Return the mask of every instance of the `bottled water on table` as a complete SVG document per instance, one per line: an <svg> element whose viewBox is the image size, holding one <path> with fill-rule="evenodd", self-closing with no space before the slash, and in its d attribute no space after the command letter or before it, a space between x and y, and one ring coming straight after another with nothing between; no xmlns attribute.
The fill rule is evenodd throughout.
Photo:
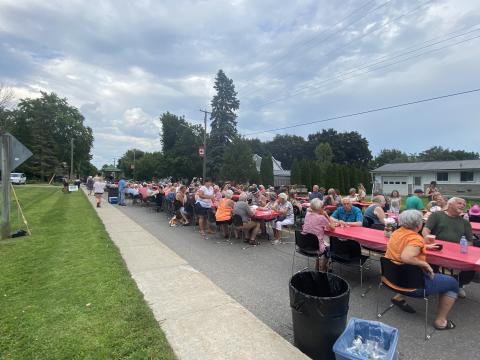
<svg viewBox="0 0 480 360"><path fill-rule="evenodd" d="M468 242L465 236L462 236L460 240L460 252L464 254L468 253Z"/></svg>
<svg viewBox="0 0 480 360"><path fill-rule="evenodd" d="M346 349L346 351L363 359L370 360L381 360L385 359L388 353L383 346L383 342L379 339L377 339L381 341L371 340L365 340L360 336L356 336L352 342L352 346Z"/></svg>

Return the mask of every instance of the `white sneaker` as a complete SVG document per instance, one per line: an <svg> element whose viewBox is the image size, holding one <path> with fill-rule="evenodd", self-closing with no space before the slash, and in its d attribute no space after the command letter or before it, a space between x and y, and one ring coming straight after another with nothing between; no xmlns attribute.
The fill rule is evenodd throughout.
<svg viewBox="0 0 480 360"><path fill-rule="evenodd" d="M460 289L459 287L458 297L461 298L466 298L466 292L464 288L462 286Z"/></svg>
<svg viewBox="0 0 480 360"><path fill-rule="evenodd" d="M282 242L279 240L274 240L273 242L272 240L272 245L278 245Z"/></svg>

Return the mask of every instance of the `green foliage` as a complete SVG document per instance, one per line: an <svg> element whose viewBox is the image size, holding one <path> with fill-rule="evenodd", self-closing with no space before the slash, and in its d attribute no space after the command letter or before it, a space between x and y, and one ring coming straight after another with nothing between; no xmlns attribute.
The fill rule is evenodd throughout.
<svg viewBox="0 0 480 360"><path fill-rule="evenodd" d="M227 146L224 153L223 163L220 174L220 178L224 180L235 180L240 183L245 182L257 182L259 178L255 165L252 152L248 144L245 140L239 138Z"/></svg>
<svg viewBox="0 0 480 360"><path fill-rule="evenodd" d="M310 158L312 157L307 155L308 147L306 142L304 138L300 136L292 135L276 135L272 141L265 143L266 150L276 159L281 162L284 169L292 169L294 159L299 159Z"/></svg>
<svg viewBox="0 0 480 360"><path fill-rule="evenodd" d="M1 286L0 307L0 359L175 359L174 355L153 315L127 269L118 249L109 237L103 224L82 192L63 194L58 187L32 187L28 186L16 189L33 234L20 240L4 241L0 242L0 282Z"/></svg>
<svg viewBox="0 0 480 360"><path fill-rule="evenodd" d="M332 161L333 157L333 153L331 147L329 143L322 143L318 144L314 151L315 155L315 157L320 164L330 164Z"/></svg>
<svg viewBox="0 0 480 360"><path fill-rule="evenodd" d="M209 138L207 142L207 155L209 170L209 174L214 178L218 176L220 170L223 166L224 154L226 147L238 138L236 115L235 111L239 109L240 102L237 98L237 93L233 84L233 80L228 78L222 70L219 70L216 77L214 87L216 93L211 102L212 109L211 118L211 129Z"/></svg>
<svg viewBox="0 0 480 360"><path fill-rule="evenodd" d="M328 143L330 146L333 153L333 162L338 164L351 165L363 168L367 168L372 158L372 156L368 146L368 141L357 132L356 131L339 133L333 129L324 130L308 136L308 142L310 149L310 153L313 154L317 146L322 143Z"/></svg>
<svg viewBox="0 0 480 360"><path fill-rule="evenodd" d="M136 163L135 175L135 179L139 179L145 181L149 181L147 180L162 178L168 176L164 169L165 165L163 154L159 152L151 152L153 153L146 152Z"/></svg>
<svg viewBox="0 0 480 360"><path fill-rule="evenodd" d="M130 149L119 159L117 167L121 169L126 178L131 179L136 178L136 168L139 168L137 163L146 153L138 149Z"/></svg>
<svg viewBox="0 0 480 360"><path fill-rule="evenodd" d="M467 152L463 150L451 150L447 148L446 149L440 146L435 146L420 153L416 156L415 161L438 161L461 160L472 160L479 159L479 153L475 152Z"/></svg>
<svg viewBox="0 0 480 360"><path fill-rule="evenodd" d="M260 168L260 176L262 184L266 186L273 186L274 182L273 163L271 155L266 155L262 157Z"/></svg>
<svg viewBox="0 0 480 360"><path fill-rule="evenodd" d="M405 153L399 150L395 149L385 149L381 150L378 156L374 159L373 163L373 167L375 168L391 163L399 163L406 162L410 161L410 160L409 156Z"/></svg>
<svg viewBox="0 0 480 360"><path fill-rule="evenodd" d="M291 184L295 185L299 185L302 184L302 170L300 164L300 162L296 159L294 159L292 163L291 170L291 178L290 180Z"/></svg>
<svg viewBox="0 0 480 360"><path fill-rule="evenodd" d="M18 170L26 173L30 176L39 177L45 179L53 173L55 169L60 163L64 162L70 165L70 148L71 138L74 142L74 174L83 171L90 169L90 161L92 157L90 153L93 143L92 129L84 125L84 118L78 109L68 104L67 99L59 97L55 94L42 92L40 98L34 99L22 99L14 110L9 112L7 127L14 136L33 152L33 156L22 165ZM81 173L78 175L88 175L88 173Z"/></svg>

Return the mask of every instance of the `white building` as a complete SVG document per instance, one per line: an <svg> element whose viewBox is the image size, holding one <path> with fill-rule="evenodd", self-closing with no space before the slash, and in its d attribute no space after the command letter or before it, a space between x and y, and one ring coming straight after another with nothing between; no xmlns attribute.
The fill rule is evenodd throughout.
<svg viewBox="0 0 480 360"><path fill-rule="evenodd" d="M424 192L431 181L436 181L440 192L447 195L470 196L480 197L480 160L458 160L454 161L417 162L407 163L396 163L384 165L372 171L372 176L373 190L377 190L388 195L394 190L398 190L401 195L412 194L416 188L421 188Z"/></svg>
<svg viewBox="0 0 480 360"><path fill-rule="evenodd" d="M281 165L281 162L276 159L272 156L273 167L274 183L273 185L276 186L290 185L290 171L288 170L284 170ZM254 153L253 157L256 167L257 171L260 172L260 169L262 157ZM272 185L270 184L263 184L266 185Z"/></svg>

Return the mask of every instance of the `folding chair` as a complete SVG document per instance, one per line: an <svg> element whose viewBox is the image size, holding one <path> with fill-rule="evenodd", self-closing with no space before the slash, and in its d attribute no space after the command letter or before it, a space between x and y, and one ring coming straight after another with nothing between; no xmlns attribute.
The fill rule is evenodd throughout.
<svg viewBox="0 0 480 360"><path fill-rule="evenodd" d="M361 297L364 297L371 287L370 286L367 290L363 292L363 271L366 266L369 259L369 256L362 254L361 247L359 243L353 240L341 240L336 237L330 237L330 241L329 258L331 266L336 262L342 265L353 267L358 267L360 270L360 283L362 291Z"/></svg>
<svg viewBox="0 0 480 360"><path fill-rule="evenodd" d="M431 335L427 333L428 319L428 298L425 292L425 279L424 274L421 268L417 266L408 264L397 264L387 258L383 257L380 259L381 267L381 281L380 279L378 290L383 286L384 286L396 293L400 293L405 296L409 296L409 292L401 292L396 289L391 287L385 280L394 285L400 288L413 289L418 289L423 290L423 297L425 304L425 330L424 335L426 340L430 339ZM379 313L379 301L380 291L378 291L377 298L377 317L380 318L388 311L395 306L392 302L383 312Z"/></svg>
<svg viewBox="0 0 480 360"><path fill-rule="evenodd" d="M294 269L296 252L297 253L307 257L307 267L302 270L303 271L309 268L309 259L312 258L320 259L320 257L325 253L319 253L319 241L316 235L307 233L306 235L302 234L300 230L295 230L295 245L293 253L292 268L292 276Z"/></svg>

